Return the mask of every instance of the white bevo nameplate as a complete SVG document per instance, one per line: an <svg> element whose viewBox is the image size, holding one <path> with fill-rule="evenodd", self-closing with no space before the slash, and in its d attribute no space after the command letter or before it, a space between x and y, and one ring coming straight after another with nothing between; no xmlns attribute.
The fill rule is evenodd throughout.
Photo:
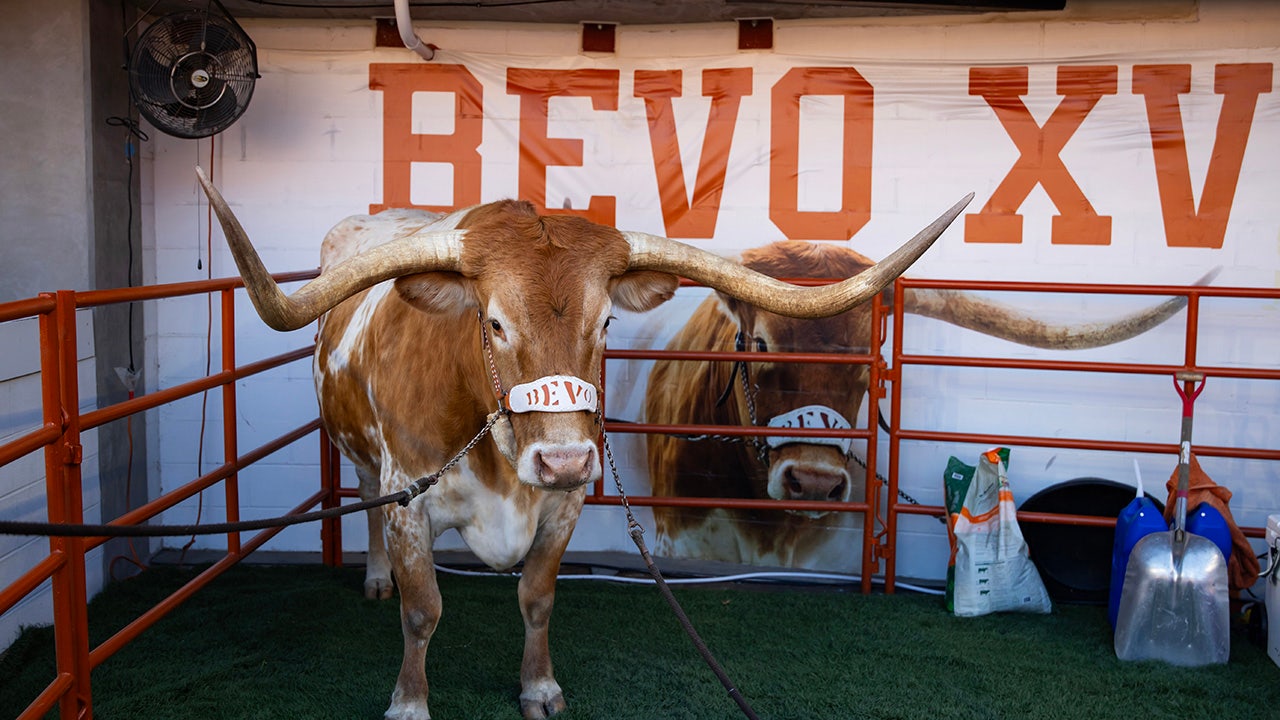
<svg viewBox="0 0 1280 720"><path fill-rule="evenodd" d="M507 407L514 413L535 412L558 412L595 411L597 406L597 389L593 384L573 376L553 375L514 386L508 394Z"/></svg>
<svg viewBox="0 0 1280 720"><path fill-rule="evenodd" d="M772 428L837 429L852 429L851 424L838 412L831 408L821 405L808 405L774 417L769 420L768 426ZM791 443L825 444L837 447L846 455L850 452L852 438L843 437L812 437L772 436L766 438L768 446L774 448Z"/></svg>

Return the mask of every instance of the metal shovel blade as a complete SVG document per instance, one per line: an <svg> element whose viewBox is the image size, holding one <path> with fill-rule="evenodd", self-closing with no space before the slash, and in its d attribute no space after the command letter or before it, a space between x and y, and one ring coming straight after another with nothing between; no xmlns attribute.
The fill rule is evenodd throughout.
<svg viewBox="0 0 1280 720"><path fill-rule="evenodd" d="M1211 540L1185 531L1172 530L1148 535L1135 545L1128 562L1117 618L1114 646L1117 657L1122 660L1160 660L1182 667L1227 663L1230 651L1228 582L1226 562L1221 552Z"/></svg>

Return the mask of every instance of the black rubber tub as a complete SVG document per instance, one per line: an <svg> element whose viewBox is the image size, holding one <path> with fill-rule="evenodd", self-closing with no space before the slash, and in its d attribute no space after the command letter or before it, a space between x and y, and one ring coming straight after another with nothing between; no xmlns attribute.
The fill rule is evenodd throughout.
<svg viewBox="0 0 1280 720"><path fill-rule="evenodd" d="M1051 597L1056 602L1087 604L1107 604L1111 575L1111 560L1114 532L1113 528L1054 524L1038 522L1021 522L1020 526L1034 562ZM1044 489L1027 499L1020 507L1020 511L1081 515L1116 518L1120 512L1136 496L1134 486L1100 478L1086 477L1063 482ZM1163 511L1163 502L1147 493L1148 497Z"/></svg>

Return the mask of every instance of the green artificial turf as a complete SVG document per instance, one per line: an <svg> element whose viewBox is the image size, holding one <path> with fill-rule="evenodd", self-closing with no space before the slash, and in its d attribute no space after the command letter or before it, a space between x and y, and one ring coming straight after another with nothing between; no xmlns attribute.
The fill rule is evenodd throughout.
<svg viewBox="0 0 1280 720"><path fill-rule="evenodd" d="M1058 606L1049 617L1007 614L960 620L945 612L940 598L908 594L863 596L849 591L678 586L675 591L695 625L762 720L829 718L1194 719L1280 718L1280 668L1240 633L1233 636L1231 662L1221 667L1177 668L1158 663L1123 663L1114 658L1105 607ZM292 566L233 568L92 673L95 716L101 719L380 718L388 702L401 657L398 602L363 599L361 569ZM727 719L744 717L702 661L653 587L561 581L552 623L552 655L569 707L562 719ZM440 576L446 611L428 653L432 716L438 720L517 719L522 629L513 579ZM0 659L0 718L15 717L53 677L52 630L28 629ZM161 568L111 586L90 604L91 630L97 643L187 580L195 571Z"/></svg>

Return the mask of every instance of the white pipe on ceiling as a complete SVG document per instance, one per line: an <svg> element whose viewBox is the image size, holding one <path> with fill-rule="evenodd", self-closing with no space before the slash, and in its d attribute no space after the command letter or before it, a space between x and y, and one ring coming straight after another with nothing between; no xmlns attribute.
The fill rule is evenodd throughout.
<svg viewBox="0 0 1280 720"><path fill-rule="evenodd" d="M429 61L434 58L435 46L423 43L414 30L409 10L408 0L394 0L394 4L396 24L402 41L407 48L414 51L424 59Z"/></svg>

